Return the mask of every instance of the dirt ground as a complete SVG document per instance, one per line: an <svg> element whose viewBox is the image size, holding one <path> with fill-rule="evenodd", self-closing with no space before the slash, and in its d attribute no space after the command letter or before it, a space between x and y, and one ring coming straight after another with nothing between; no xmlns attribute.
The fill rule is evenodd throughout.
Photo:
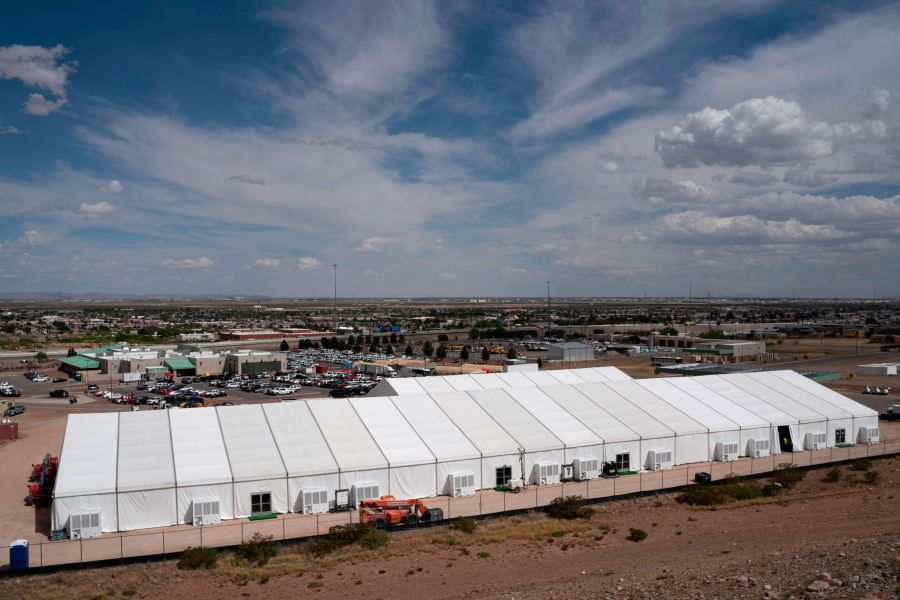
<svg viewBox="0 0 900 600"><path fill-rule="evenodd" d="M835 598L892 598L900 594L900 507L896 494L900 477L900 457L872 461L879 481L862 484L862 473L844 465L840 482L825 482L826 468L809 471L804 481L778 497L737 502L715 508L693 508L675 502L675 493L601 503L590 520L559 521L537 512L481 521L472 534L442 527L390 534L387 546L372 551L353 546L318 559L309 554L304 544L286 546L266 567L236 565L231 552L223 552L213 570L179 571L175 559L0 579L0 598L190 598L197 600L238 597L259 598L369 598L386 600L415 598L523 600L553 598L792 598L828 596ZM647 531L647 539L636 543L627 539L630 527Z"/></svg>

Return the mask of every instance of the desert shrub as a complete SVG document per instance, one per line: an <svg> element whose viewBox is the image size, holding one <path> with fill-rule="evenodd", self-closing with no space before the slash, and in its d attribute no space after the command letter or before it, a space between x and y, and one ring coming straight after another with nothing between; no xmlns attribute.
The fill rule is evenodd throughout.
<svg viewBox="0 0 900 600"><path fill-rule="evenodd" d="M237 556L249 563L254 563L259 566L267 564L269 560L277 554L278 549L272 536L265 536L259 533L255 533L250 539L245 541L238 546L236 552Z"/></svg>
<svg viewBox="0 0 900 600"><path fill-rule="evenodd" d="M773 479L785 488L789 488L805 478L806 472L788 463L782 463L773 474Z"/></svg>
<svg viewBox="0 0 900 600"><path fill-rule="evenodd" d="M320 580L311 580L308 584L308 588L314 589L323 587L324 586L324 582Z"/></svg>
<svg viewBox="0 0 900 600"><path fill-rule="evenodd" d="M834 483L840 481L842 473L840 467L835 467L828 470L825 477L825 481L830 483Z"/></svg>
<svg viewBox="0 0 900 600"><path fill-rule="evenodd" d="M184 570L193 570L201 568L211 569L216 565L218 558L218 549L200 546L198 547L189 547L183 551L177 565L178 568Z"/></svg>
<svg viewBox="0 0 900 600"><path fill-rule="evenodd" d="M122 595L128 597L133 596L137 593L137 589L135 584L131 583L124 588L121 593Z"/></svg>
<svg viewBox="0 0 900 600"><path fill-rule="evenodd" d="M477 556L480 558L487 558L491 556L490 553L483 551L479 552L478 551Z"/></svg>
<svg viewBox="0 0 900 600"><path fill-rule="evenodd" d="M389 537L385 531L371 527L363 527L363 531L358 540L359 545L369 550L381 547L388 543Z"/></svg>
<svg viewBox="0 0 900 600"><path fill-rule="evenodd" d="M859 458L854 460L850 464L852 470L859 471L868 471L873 468L872 461L868 459L864 458Z"/></svg>
<svg viewBox="0 0 900 600"><path fill-rule="evenodd" d="M774 483L770 483L763 486L762 490L765 497L770 497L778 495L784 488L779 484Z"/></svg>
<svg viewBox="0 0 900 600"><path fill-rule="evenodd" d="M595 513L593 509L587 506L584 498L580 496L565 496L563 497L555 498L548 507L547 511L551 517L562 519L581 519L588 518Z"/></svg>
<svg viewBox="0 0 900 600"><path fill-rule="evenodd" d="M720 483L709 485L691 486L684 490L677 499L679 503L704 506L712 506L735 501L763 497L765 493L765 488L753 480L739 483L733 479L727 479Z"/></svg>
<svg viewBox="0 0 900 600"><path fill-rule="evenodd" d="M469 534L473 533L477 527L477 523L474 519L467 517L462 517L455 520L451 527L462 532Z"/></svg>
<svg viewBox="0 0 900 600"><path fill-rule="evenodd" d="M872 471L867 471L864 476L864 480L868 483L872 484L880 480L880 474L874 470Z"/></svg>
<svg viewBox="0 0 900 600"><path fill-rule="evenodd" d="M638 542L644 540L648 536L647 532L641 529L637 528L629 528L629 534L626 538L631 541Z"/></svg>

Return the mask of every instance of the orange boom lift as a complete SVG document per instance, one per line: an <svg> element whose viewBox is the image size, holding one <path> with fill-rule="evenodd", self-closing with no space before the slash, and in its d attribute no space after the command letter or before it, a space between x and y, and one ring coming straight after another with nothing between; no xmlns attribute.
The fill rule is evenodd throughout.
<svg viewBox="0 0 900 600"><path fill-rule="evenodd" d="M417 525L421 522L431 522L443 520L443 511L439 508L427 508L420 499L397 499L391 495L386 495L376 499L369 499L360 501L359 511L361 524L370 524L377 528L400 525Z"/></svg>

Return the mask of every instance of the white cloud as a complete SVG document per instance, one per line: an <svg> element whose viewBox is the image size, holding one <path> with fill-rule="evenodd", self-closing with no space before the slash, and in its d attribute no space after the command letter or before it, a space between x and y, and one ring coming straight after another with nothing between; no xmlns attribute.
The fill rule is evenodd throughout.
<svg viewBox="0 0 900 600"><path fill-rule="evenodd" d="M0 125L0 135L21 135L22 131L13 126L4 126Z"/></svg>
<svg viewBox="0 0 900 600"><path fill-rule="evenodd" d="M891 104L890 100L891 96L890 91L874 85L871 92L871 96L869 105L864 114L867 119L880 120L884 120L890 118L891 114Z"/></svg>
<svg viewBox="0 0 900 600"><path fill-rule="evenodd" d="M438 248L443 248L445 245L445 241L443 238L439 237L433 240L434 246Z"/></svg>
<svg viewBox="0 0 900 600"><path fill-rule="evenodd" d="M276 269L280 268L281 264L281 259L273 257L266 257L258 259L254 262L254 266L266 269Z"/></svg>
<svg viewBox="0 0 900 600"><path fill-rule="evenodd" d="M707 203L714 199L717 195L712 189L698 184L691 180L686 180L674 182L666 179L651 177L646 180L641 191L643 198L652 204L673 206L678 205L687 205L701 203Z"/></svg>
<svg viewBox="0 0 900 600"><path fill-rule="evenodd" d="M114 179L99 187L102 192L117 194L122 192L124 188L122 184L118 180Z"/></svg>
<svg viewBox="0 0 900 600"><path fill-rule="evenodd" d="M382 252L382 246L394 241L390 238L379 236L372 236L367 238L355 249L360 252Z"/></svg>
<svg viewBox="0 0 900 600"><path fill-rule="evenodd" d="M723 217L696 211L688 211L664 216L661 220L662 235L669 241L697 244L719 243L744 244L788 244L837 240L846 236L832 225L805 224L793 218L783 221L765 220L753 215L743 215Z"/></svg>
<svg viewBox="0 0 900 600"><path fill-rule="evenodd" d="M512 267L506 266L508 267L504 267L504 272L511 274L526 274L529 272L528 269L520 267Z"/></svg>
<svg viewBox="0 0 900 600"><path fill-rule="evenodd" d="M112 204L103 201L95 204L86 203L86 202L81 203L80 208L81 213L90 216L98 216L110 213L116 209Z"/></svg>
<svg viewBox="0 0 900 600"><path fill-rule="evenodd" d="M36 247L39 246L47 246L51 244L53 240L50 236L39 232L35 230L26 230L19 240L22 243L28 246Z"/></svg>
<svg viewBox="0 0 900 600"><path fill-rule="evenodd" d="M320 261L313 257L300 257L297 262L297 268L301 270L306 270L318 268L320 265Z"/></svg>
<svg viewBox="0 0 900 600"><path fill-rule="evenodd" d="M868 121L864 123L838 123L834 125L812 119L797 102L770 96L763 98L752 98L736 104L729 109L719 110L708 107L686 116L682 123L667 132L658 132L655 138L655 147L667 167L695 167L699 165L735 166L789 164L832 155L840 145L850 142L883 137L886 131L886 125L879 121Z"/></svg>
<svg viewBox="0 0 900 600"><path fill-rule="evenodd" d="M175 269L208 269L215 265L213 260L205 256L202 256L197 258L169 259L162 262L163 266Z"/></svg>
<svg viewBox="0 0 900 600"><path fill-rule="evenodd" d="M56 96L52 100L39 93L32 93L24 105L25 111L35 116L45 116L61 108L67 101L68 76L75 71L75 62L63 62L64 57L70 50L60 45L52 47L15 45L0 46L0 79L18 79L29 87L45 90Z"/></svg>
<svg viewBox="0 0 900 600"><path fill-rule="evenodd" d="M377 271L372 268L367 268L362 275L370 277L375 277L380 275L378 271Z"/></svg>
<svg viewBox="0 0 900 600"><path fill-rule="evenodd" d="M835 176L827 173L821 169L813 169L813 163L802 163L787 170L783 178L784 182L797 186L808 187L820 187L834 183L839 179Z"/></svg>

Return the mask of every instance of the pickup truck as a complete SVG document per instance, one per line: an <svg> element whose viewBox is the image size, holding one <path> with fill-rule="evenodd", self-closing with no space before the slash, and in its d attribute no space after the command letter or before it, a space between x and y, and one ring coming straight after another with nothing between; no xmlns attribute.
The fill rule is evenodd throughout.
<svg viewBox="0 0 900 600"><path fill-rule="evenodd" d="M25 412L25 406L19 405L14 405L9 407L4 411L3 416L6 417L11 417L16 416Z"/></svg>
<svg viewBox="0 0 900 600"><path fill-rule="evenodd" d="M879 415L879 420L893 421L900 420L900 404L895 404L888 409L883 413Z"/></svg>

